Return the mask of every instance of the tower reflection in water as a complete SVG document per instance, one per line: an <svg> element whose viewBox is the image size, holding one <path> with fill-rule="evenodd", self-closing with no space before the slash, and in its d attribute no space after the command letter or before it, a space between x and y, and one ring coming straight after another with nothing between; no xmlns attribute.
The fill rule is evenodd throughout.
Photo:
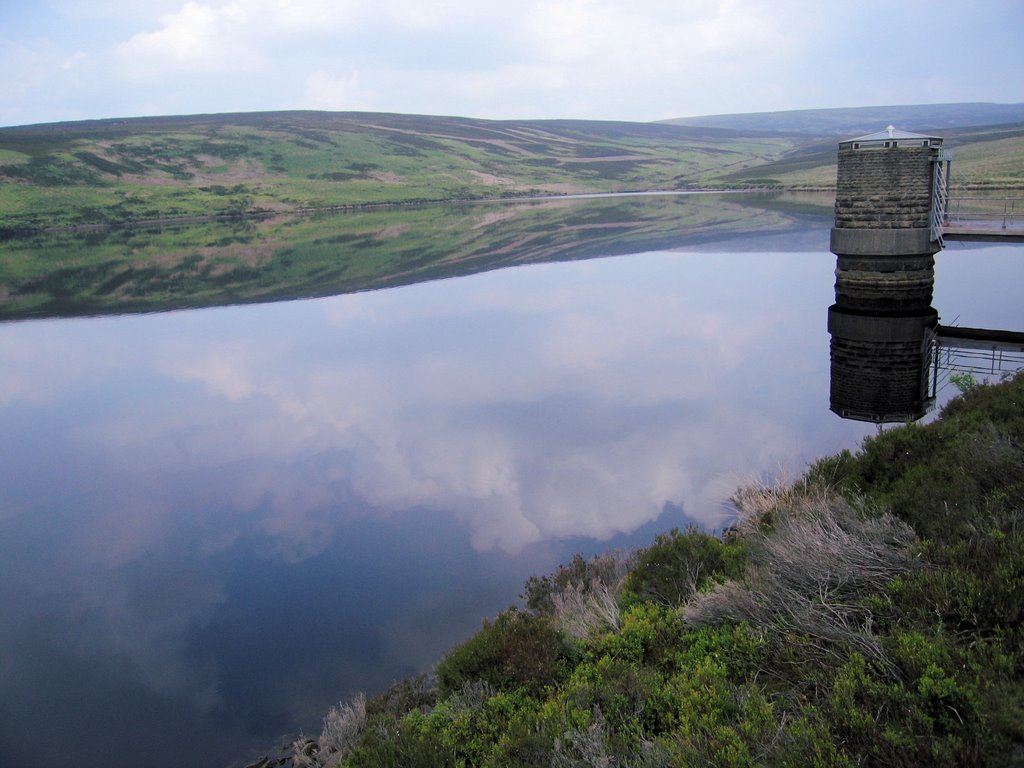
<svg viewBox="0 0 1024 768"><path fill-rule="evenodd" d="M932 305L934 278L934 257L930 255L900 256L838 256L836 269L835 302L828 310L831 366L830 409L843 418L878 423L906 423L922 418L935 405L936 395L948 375L954 371L994 377L1024 369L1024 332L940 325L938 312Z"/></svg>
<svg viewBox="0 0 1024 768"><path fill-rule="evenodd" d="M898 256L841 256L837 257L835 303L828 311L831 365L830 408L843 418L880 423L913 421L923 417L935 401L934 380L930 375L933 346L939 313L931 306L934 280L934 257L930 255Z"/></svg>

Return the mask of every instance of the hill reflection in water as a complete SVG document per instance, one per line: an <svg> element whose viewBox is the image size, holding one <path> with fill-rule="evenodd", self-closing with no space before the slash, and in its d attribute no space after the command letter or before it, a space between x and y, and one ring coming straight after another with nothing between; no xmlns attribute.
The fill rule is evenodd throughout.
<svg viewBox="0 0 1024 768"><path fill-rule="evenodd" d="M286 216L193 226L166 226L78 232L52 232L0 241L0 319L63 317L157 311L310 298L399 286L518 265L593 258L775 234L796 235L809 219L827 214L831 203L826 195L766 193L735 194L671 193L461 204L371 208L344 213L302 217Z"/></svg>

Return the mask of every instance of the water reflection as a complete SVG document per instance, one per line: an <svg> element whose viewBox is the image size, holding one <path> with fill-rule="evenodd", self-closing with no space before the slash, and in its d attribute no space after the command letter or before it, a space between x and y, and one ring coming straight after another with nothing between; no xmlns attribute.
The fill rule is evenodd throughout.
<svg viewBox="0 0 1024 768"><path fill-rule="evenodd" d="M124 766L223 765L291 730L315 730L328 706L358 689L379 690L397 678L421 670L517 596L524 579L572 555L647 540L656 531L693 522L715 529L730 521L729 496L739 483L762 471L796 470L820 455L851 445L874 428L829 414L827 337L820 315L832 301L833 262L827 251L828 205L809 227L751 243L741 240L608 258L543 264L320 299L135 316L0 324L0 586L0 751L12 765ZM1008 298L987 303L1018 317L1020 303Z"/></svg>
<svg viewBox="0 0 1024 768"><path fill-rule="evenodd" d="M185 227L170 225L89 232L59 231L0 241L0 319L78 316L191 308L316 297L411 284L516 265L582 259L726 240L745 234L795 233L807 217L819 217L830 202L823 194L714 194L676 193L451 205L367 208L341 215L287 216Z"/></svg>
<svg viewBox="0 0 1024 768"><path fill-rule="evenodd" d="M836 259L835 303L828 311L828 328L831 335L831 373L830 406L834 412L845 418L877 422L905 422L920 419L935 402L930 379L931 345L938 322L938 312L931 306L934 277L934 257L930 255L895 257L838 255Z"/></svg>
<svg viewBox="0 0 1024 768"><path fill-rule="evenodd" d="M922 418L935 406L938 390L951 371L997 377L1024 367L1024 333L1000 329L970 328L939 325L939 312L932 306L935 275L933 255L891 256L836 256L835 303L828 310L828 328L830 335L830 408L843 418L879 423L911 422Z"/></svg>

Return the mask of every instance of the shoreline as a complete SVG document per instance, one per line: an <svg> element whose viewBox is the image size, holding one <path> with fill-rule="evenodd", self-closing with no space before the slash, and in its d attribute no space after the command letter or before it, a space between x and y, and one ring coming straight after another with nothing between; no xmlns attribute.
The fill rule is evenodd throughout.
<svg viewBox="0 0 1024 768"><path fill-rule="evenodd" d="M166 216L35 227L0 227L0 241L35 236L41 234L112 231L126 229L147 229L168 226L184 226L217 222L240 222L265 220L277 216L293 216L298 217L372 210L383 210L406 207L424 207L440 205L466 205L627 197L773 193L835 192L835 185L806 186L767 185L763 186L723 187L712 186L687 189L626 190L610 192L591 192L511 195L496 197L461 197L367 202L277 209L255 209L248 211L200 215ZM1024 192L1024 184L991 185L982 183L960 185L959 191L979 193ZM1018 199L1014 194L1004 199Z"/></svg>

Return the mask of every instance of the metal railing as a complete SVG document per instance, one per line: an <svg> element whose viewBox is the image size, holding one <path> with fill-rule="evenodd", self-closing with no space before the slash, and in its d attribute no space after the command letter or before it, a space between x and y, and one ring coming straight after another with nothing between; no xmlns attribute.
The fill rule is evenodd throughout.
<svg viewBox="0 0 1024 768"><path fill-rule="evenodd" d="M1024 368L1024 353L1016 351L996 348L984 349L969 349L940 345L936 349L937 356L935 362L940 370L968 372L988 376L998 376L1015 373Z"/></svg>
<svg viewBox="0 0 1024 768"><path fill-rule="evenodd" d="M950 385L956 374L967 373L980 382L999 380L1015 374L1024 369L1024 352L994 348L986 350L982 349L968 349L936 343L933 347L931 362L933 377L929 394L933 402L939 392Z"/></svg>
<svg viewBox="0 0 1024 768"><path fill-rule="evenodd" d="M943 229L947 220L949 199L950 165L951 153L947 150L943 150L933 162L932 197L929 215L930 235L930 240L943 248Z"/></svg>
<svg viewBox="0 0 1024 768"><path fill-rule="evenodd" d="M1024 197L1001 197L959 196L951 200L946 210L944 228L969 228L974 227L1003 230L1024 228Z"/></svg>

